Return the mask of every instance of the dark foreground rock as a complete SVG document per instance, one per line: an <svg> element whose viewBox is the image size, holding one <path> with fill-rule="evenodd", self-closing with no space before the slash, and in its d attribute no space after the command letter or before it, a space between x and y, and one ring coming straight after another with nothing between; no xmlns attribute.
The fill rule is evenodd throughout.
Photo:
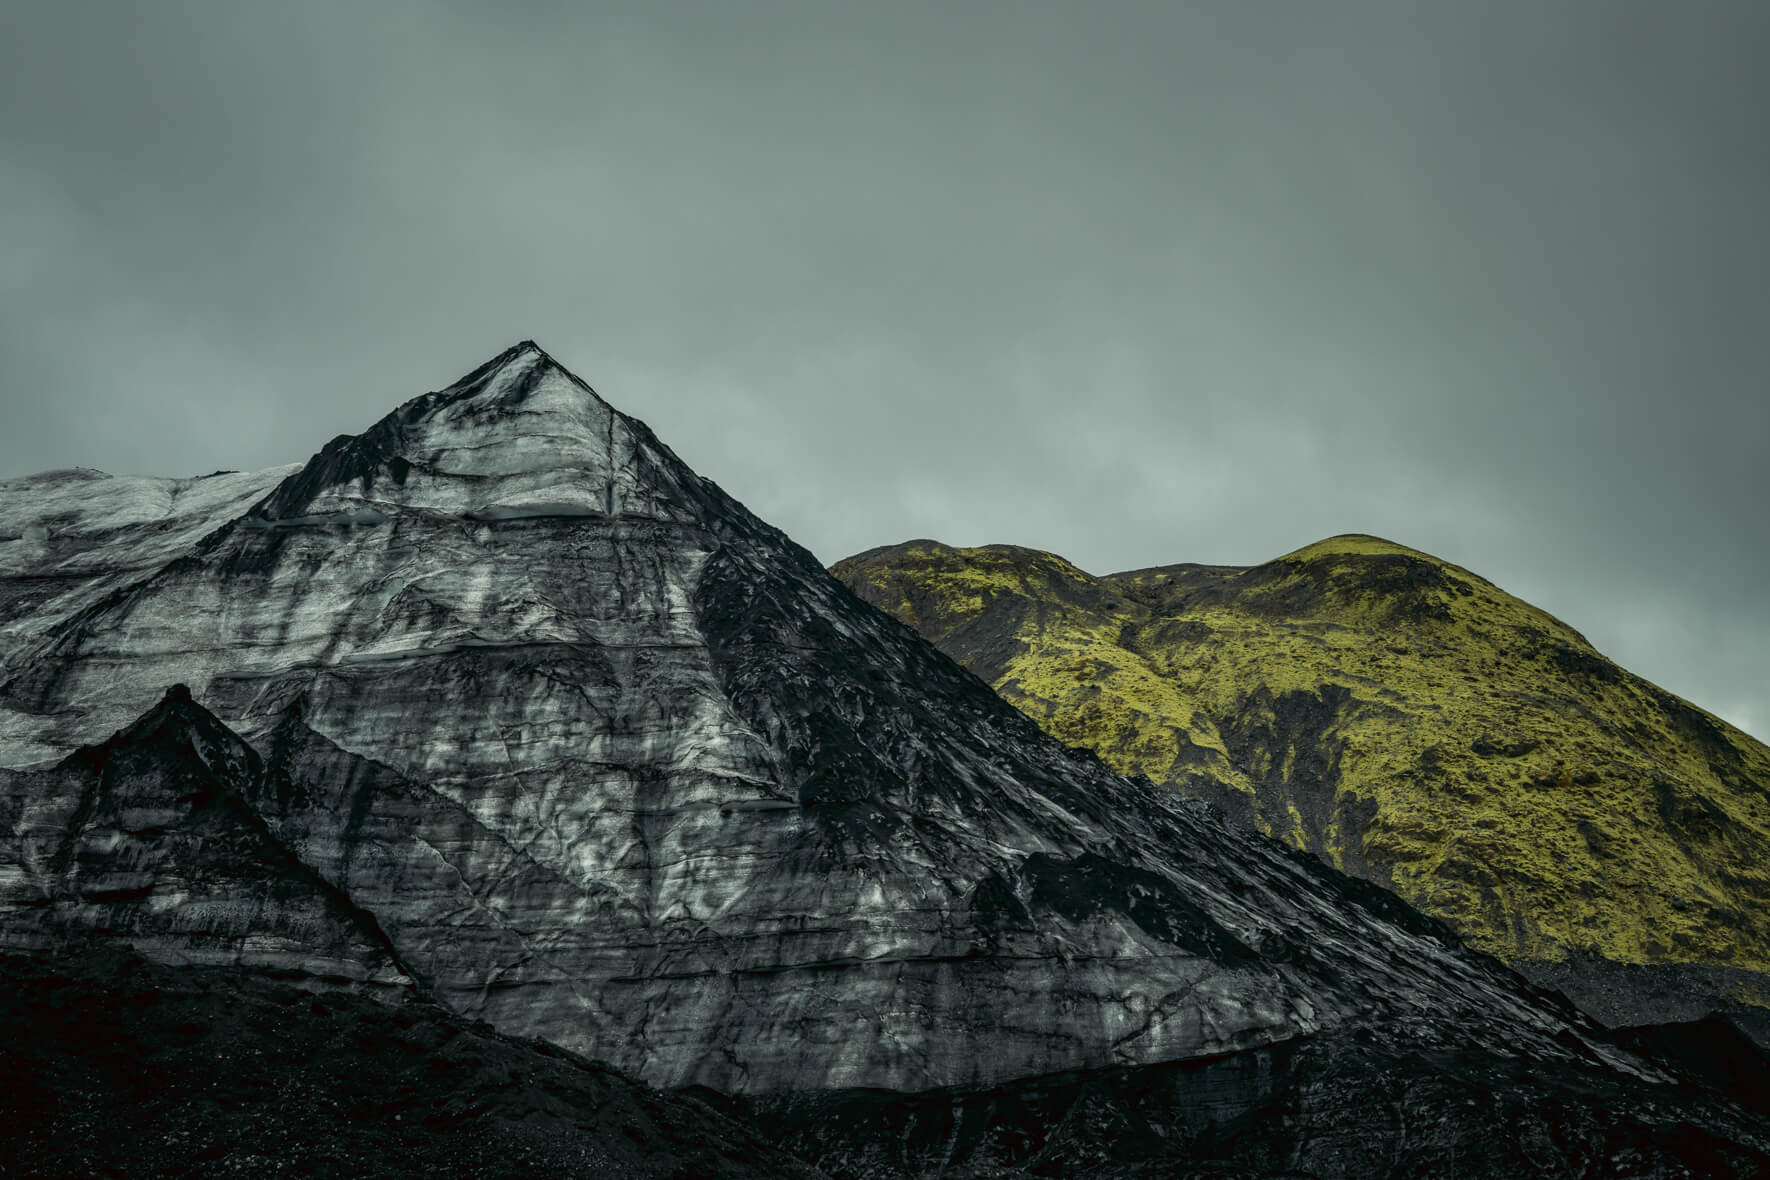
<svg viewBox="0 0 1770 1180"><path fill-rule="evenodd" d="M235 971L166 968L114 949L86 949L56 956L0 955L0 1175L47 1177L270 1176L389 1177L815 1177L817 1173L695 1099L661 1092L552 1046L505 1038L421 1001L391 1004L348 993L316 994Z"/></svg>
<svg viewBox="0 0 1770 1180"><path fill-rule="evenodd" d="M424 1002L309 991L234 970L164 968L114 948L75 944L56 955L0 956L0 1127L0 1176L422 1176L974 1178L1009 1177L1730 1176L1770 1175L1762 1119L1724 1101L1722 1090L1764 1111L1763 1062L1749 1041L1720 1023L1630 1030L1632 1044L1685 1073L1672 1087L1470 1051L1407 1054L1353 1039L1315 1038L1207 1060L1025 1079L985 1090L903 1093L852 1090L740 1100L709 1092L666 1094L548 1044L506 1038Z"/></svg>
<svg viewBox="0 0 1770 1180"><path fill-rule="evenodd" d="M951 1180L1018 1175L1115 1178L1200 1176L1317 1177L1743 1177L1770 1174L1763 1120L1733 1105L1705 1079L1668 1087L1469 1050L1409 1053L1327 1036L1204 1061L1026 1079L994 1090L903 1095L857 1091L725 1105L734 1115L751 1117L793 1151L835 1177L938 1176ZM1693 1071L1710 1080L1713 1060L1704 1056Z"/></svg>
<svg viewBox="0 0 1770 1180"><path fill-rule="evenodd" d="M1722 1021L1629 1030L1621 1039L1681 1075L1674 1086L1466 1051L1407 1054L1352 1038L1311 1038L1218 1058L1128 1069L1069 1072L982 1090L905 1094L863 1089L736 1100L710 1091L668 1094L546 1043L506 1038L421 1000L314 992L237 970L165 968L111 947L77 940L56 954L0 956L0 1176L422 1176L981 1178L987 1177L1766 1176L1764 1059L1750 1041Z"/></svg>

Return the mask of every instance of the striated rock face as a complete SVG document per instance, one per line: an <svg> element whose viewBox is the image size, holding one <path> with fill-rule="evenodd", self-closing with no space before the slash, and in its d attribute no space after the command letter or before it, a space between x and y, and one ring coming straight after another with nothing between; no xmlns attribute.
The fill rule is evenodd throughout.
<svg viewBox="0 0 1770 1180"><path fill-rule="evenodd" d="M1741 999L1770 1003L1770 748L1607 661L1571 628L1457 566L1373 537L1334 537L1256 568L1168 566L1096 578L1053 555L1006 545L963 550L923 541L871 551L838 564L836 572L854 592L912 624L1060 739L1094 750L1113 767L1216 802L1243 822L1386 887L1453 926L1470 944L1508 960L1615 1023L1692 1018Z"/></svg>
<svg viewBox="0 0 1770 1180"><path fill-rule="evenodd" d="M121 538L103 596L11 632L0 694L0 763L11 765L1 935L16 946L61 928L121 933L152 959L224 961L322 979L407 980L454 1012L595 1056L656 1085L700 1085L727 1095L981 1087L1058 1071L1143 1067L1357 1032L1373 1044L1488 1053L1650 1083L1664 1074L1605 1041L1590 1022L1386 894L1148 782L1130 781L1054 741L913 632L850 595L808 554L743 509L529 343L325 449L232 518L199 530L170 556ZM259 871L208 869L238 849Z"/></svg>
<svg viewBox="0 0 1770 1180"><path fill-rule="evenodd" d="M67 469L0 481L0 684L12 677L15 659L35 650L34 640L115 592L149 576L188 550L208 532L234 519L298 468L296 464L255 473L224 472L193 479L115 476L90 469ZM29 748L13 747L9 759L29 758ZM2 732L14 742L29 733ZM62 746L37 749L46 757ZM18 718L0 715L0 725Z"/></svg>
<svg viewBox="0 0 1770 1180"><path fill-rule="evenodd" d="M256 753L193 701L182 684L138 721L100 746L80 750L54 768L32 772L0 771L0 831L11 838L0 867L1 947L12 952L54 950L70 931L95 930L152 946L157 959L182 965L236 967L335 982L410 987L376 922L281 846L245 799L264 769Z"/></svg>

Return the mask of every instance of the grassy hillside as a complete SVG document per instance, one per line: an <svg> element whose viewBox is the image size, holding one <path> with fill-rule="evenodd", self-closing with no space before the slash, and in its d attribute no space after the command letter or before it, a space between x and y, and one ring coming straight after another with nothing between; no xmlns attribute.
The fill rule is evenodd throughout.
<svg viewBox="0 0 1770 1180"><path fill-rule="evenodd" d="M1471 944L1515 963L1702 964L1770 973L1770 747L1606 660L1570 627L1458 566L1374 537L1336 536L1254 568L1177 565L1096 577L1049 553L1009 546L958 549L925 540L858 554L833 569L852 590L921 631L1061 740L1093 749L1111 766L1214 800L1250 824L1389 888L1457 927ZM1763 1002L1763 984L1730 974L1739 999Z"/></svg>

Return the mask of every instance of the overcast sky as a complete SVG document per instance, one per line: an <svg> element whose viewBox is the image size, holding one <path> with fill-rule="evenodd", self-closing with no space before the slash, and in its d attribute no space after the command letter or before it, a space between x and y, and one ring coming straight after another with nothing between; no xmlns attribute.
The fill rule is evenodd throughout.
<svg viewBox="0 0 1770 1180"><path fill-rule="evenodd" d="M1765 738L1770 731L1770 4L1535 0L1074 3L362 3L125 1L10 5L0 65L0 474L82 464L120 472L188 474L293 461L530 336L734 494L827 560L911 537L1046 547L1096 572L1178 561L1256 563L1335 532L1373 532L1454 560L1562 617L1619 662Z"/></svg>

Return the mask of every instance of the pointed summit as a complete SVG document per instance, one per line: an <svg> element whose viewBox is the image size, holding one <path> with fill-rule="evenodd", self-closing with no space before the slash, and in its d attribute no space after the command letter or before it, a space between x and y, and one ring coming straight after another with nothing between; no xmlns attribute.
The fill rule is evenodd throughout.
<svg viewBox="0 0 1770 1180"><path fill-rule="evenodd" d="M547 354L532 340L524 340L495 356L441 391L405 404L401 411L419 416L429 416L465 402L499 405L512 410L523 407L539 392L556 410L587 401L608 410L607 403L588 385Z"/></svg>
<svg viewBox="0 0 1770 1180"><path fill-rule="evenodd" d="M407 401L360 435L337 437L253 510L250 523L258 527L381 524L394 513L418 511L483 521L549 517L636 517L685 521L695 518L699 481L642 424L624 416L531 340L523 340L441 390Z"/></svg>
<svg viewBox="0 0 1770 1180"><path fill-rule="evenodd" d="M153 749L161 756L180 756L200 763L209 774L242 783L260 772L259 756L210 712L195 701L188 685L179 682L169 687L157 705L99 745L82 747L64 759L60 766L98 769L136 750Z"/></svg>

